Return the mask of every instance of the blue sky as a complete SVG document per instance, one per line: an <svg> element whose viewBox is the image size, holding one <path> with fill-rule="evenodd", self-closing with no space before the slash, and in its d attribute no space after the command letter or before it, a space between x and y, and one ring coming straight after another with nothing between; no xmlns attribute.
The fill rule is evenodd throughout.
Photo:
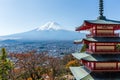
<svg viewBox="0 0 120 80"><path fill-rule="evenodd" d="M96 19L99 15L98 8L99 0L0 0L0 35L5 35L17 33L28 31L36 28L41 26L50 21L53 21L58 23L65 28L67 28L73 30L76 28L74 27L80 26L83 22L83 20L89 19L87 20ZM119 6L120 0L104 0L104 10L105 10L104 14L107 18L116 20L120 20L120 4Z"/></svg>

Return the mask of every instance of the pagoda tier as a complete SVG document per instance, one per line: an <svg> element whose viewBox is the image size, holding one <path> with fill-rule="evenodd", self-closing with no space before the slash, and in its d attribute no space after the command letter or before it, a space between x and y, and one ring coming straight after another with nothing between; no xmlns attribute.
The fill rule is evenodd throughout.
<svg viewBox="0 0 120 80"><path fill-rule="evenodd" d="M110 55L112 56L104 55L91 55L84 53L76 53L72 54L73 56L77 58L77 59L81 61L81 65L82 64L89 70L93 72L116 72L120 71L120 55Z"/></svg>
<svg viewBox="0 0 120 80"><path fill-rule="evenodd" d="M86 69L86 67L82 66L78 67L70 67L70 69L73 74L75 78L75 80L120 80L120 72L100 72L102 73L98 72L92 72Z"/></svg>
<svg viewBox="0 0 120 80"><path fill-rule="evenodd" d="M88 38L81 40L77 40L73 43L77 44L82 43L86 45L86 52L92 54L120 54L120 38L119 37L115 37L111 38L112 37L108 38L104 37L99 38L101 37L96 37L92 38Z"/></svg>
<svg viewBox="0 0 120 80"><path fill-rule="evenodd" d="M89 34L87 34L86 37L119 37L120 35L119 33L108 33L106 29L105 32L107 32L107 34L101 34L103 33L97 34L93 34L95 33Z"/></svg>
<svg viewBox="0 0 120 80"><path fill-rule="evenodd" d="M96 20L85 20L82 26L76 28L76 31L87 30L91 29L95 30L100 29L106 29L119 30L120 28L120 21L108 20L109 19L100 20L102 19L98 19Z"/></svg>
<svg viewBox="0 0 120 80"><path fill-rule="evenodd" d="M90 31L90 34L86 35L86 37L119 37L119 34L114 32L116 31L114 30L120 30L120 21L106 20L108 19L102 20L98 20L100 19L96 20L85 20L82 26L81 26L77 28L76 27L76 31L86 30Z"/></svg>

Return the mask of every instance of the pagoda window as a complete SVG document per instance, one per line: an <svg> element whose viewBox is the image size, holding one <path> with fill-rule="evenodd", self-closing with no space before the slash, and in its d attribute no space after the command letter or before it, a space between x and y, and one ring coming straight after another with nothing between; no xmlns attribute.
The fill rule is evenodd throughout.
<svg viewBox="0 0 120 80"><path fill-rule="evenodd" d="M116 63L110 62L112 63L108 62L110 63L104 62L106 63L98 63L100 62L96 63L96 69L103 69L101 68L105 69L104 68L106 69L111 68L109 69L113 68L116 68Z"/></svg>
<svg viewBox="0 0 120 80"><path fill-rule="evenodd" d="M118 64L118 68L120 69L120 61Z"/></svg>
<svg viewBox="0 0 120 80"><path fill-rule="evenodd" d="M105 51L109 51L107 50L111 51L114 51L115 50L115 46L108 46L110 47L106 46L96 46L96 50L98 51L102 51L100 50Z"/></svg>
<svg viewBox="0 0 120 80"><path fill-rule="evenodd" d="M87 66L90 66L90 63L88 61Z"/></svg>
<svg viewBox="0 0 120 80"><path fill-rule="evenodd" d="M112 29L113 31L113 26L97 26L97 29L104 29L102 30L107 29Z"/></svg>
<svg viewBox="0 0 120 80"><path fill-rule="evenodd" d="M92 43L89 43L89 50L92 50Z"/></svg>
<svg viewBox="0 0 120 80"><path fill-rule="evenodd" d="M89 50L91 50L91 44L89 47Z"/></svg>
<svg viewBox="0 0 120 80"><path fill-rule="evenodd" d="M93 27L92 30L93 33L95 33L95 27Z"/></svg>
<svg viewBox="0 0 120 80"><path fill-rule="evenodd" d="M113 30L97 30L97 34L113 34Z"/></svg>
<svg viewBox="0 0 120 80"><path fill-rule="evenodd" d="M94 68L94 64L95 63L91 62L91 68Z"/></svg>
<svg viewBox="0 0 120 80"><path fill-rule="evenodd" d="M93 27L94 31L96 27Z"/></svg>
<svg viewBox="0 0 120 80"><path fill-rule="evenodd" d="M107 46L112 45L116 45L113 43L96 43L96 45L109 45Z"/></svg>
<svg viewBox="0 0 120 80"><path fill-rule="evenodd" d="M95 30L93 30L94 35L95 34Z"/></svg>
<svg viewBox="0 0 120 80"><path fill-rule="evenodd" d="M95 46L92 46L92 50L95 51Z"/></svg>

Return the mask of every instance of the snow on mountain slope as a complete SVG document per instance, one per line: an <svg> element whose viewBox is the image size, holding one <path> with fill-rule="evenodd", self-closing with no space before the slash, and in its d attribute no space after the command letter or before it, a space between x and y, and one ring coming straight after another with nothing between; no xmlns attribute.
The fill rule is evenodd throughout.
<svg viewBox="0 0 120 80"><path fill-rule="evenodd" d="M54 22L49 22L44 25L38 28L37 27L37 31L42 30L61 30L62 28L58 23Z"/></svg>
<svg viewBox="0 0 120 80"><path fill-rule="evenodd" d="M54 22L49 22L44 25L33 30L21 33L14 34L12 35L4 36L0 37L0 40L5 39L3 40L8 39L12 39L12 37L14 41L15 39L19 40L23 40L30 41L28 40L32 41L30 40L34 41L37 40L35 41L44 40L72 40L79 39L85 37L85 34L84 33L80 33L73 31L66 30L61 27L58 23Z"/></svg>

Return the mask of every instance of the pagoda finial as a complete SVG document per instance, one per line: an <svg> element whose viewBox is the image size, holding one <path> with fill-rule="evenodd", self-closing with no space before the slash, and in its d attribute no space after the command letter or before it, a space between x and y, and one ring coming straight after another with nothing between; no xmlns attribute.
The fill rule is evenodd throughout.
<svg viewBox="0 0 120 80"><path fill-rule="evenodd" d="M103 0L99 0L100 2L99 1L99 6L100 16L103 16L103 10L104 12L103 7Z"/></svg>
<svg viewBox="0 0 120 80"><path fill-rule="evenodd" d="M106 19L104 15L103 17L104 6L103 5L103 0L99 0L99 11L100 17L99 15L98 19L102 19L102 20Z"/></svg>

